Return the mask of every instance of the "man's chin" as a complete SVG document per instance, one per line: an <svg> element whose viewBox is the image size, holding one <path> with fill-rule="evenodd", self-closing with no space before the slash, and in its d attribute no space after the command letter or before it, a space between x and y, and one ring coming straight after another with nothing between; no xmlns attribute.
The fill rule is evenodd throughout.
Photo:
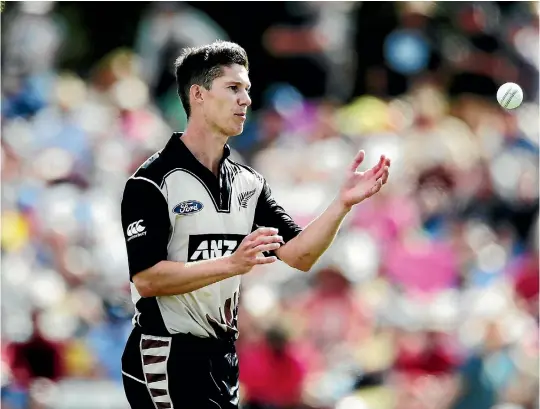
<svg viewBox="0 0 540 409"><path fill-rule="evenodd" d="M240 135L243 131L244 129L244 124L240 124L237 123L233 124L228 124L228 126L224 126L218 128L221 134L226 136L227 137L232 137Z"/></svg>
<svg viewBox="0 0 540 409"><path fill-rule="evenodd" d="M238 127L232 128L231 127L230 132L228 132L229 137L234 137L240 135L243 131L243 126Z"/></svg>

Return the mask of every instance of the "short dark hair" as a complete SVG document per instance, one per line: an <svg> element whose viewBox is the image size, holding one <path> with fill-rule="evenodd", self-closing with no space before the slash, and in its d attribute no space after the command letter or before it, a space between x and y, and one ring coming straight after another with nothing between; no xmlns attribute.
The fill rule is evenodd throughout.
<svg viewBox="0 0 540 409"><path fill-rule="evenodd" d="M208 90L210 89L214 80L223 74L223 67L235 64L243 66L249 71L249 64L246 52L240 45L232 42L218 40L210 44L198 47L185 48L175 62L175 70L177 85L177 91L187 116L189 119L191 112L189 97L190 89L193 84L201 85Z"/></svg>

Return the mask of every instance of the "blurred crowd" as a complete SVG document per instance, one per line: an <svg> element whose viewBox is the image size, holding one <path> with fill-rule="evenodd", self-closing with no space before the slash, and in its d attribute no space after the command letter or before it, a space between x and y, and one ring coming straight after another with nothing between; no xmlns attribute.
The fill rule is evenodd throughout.
<svg viewBox="0 0 540 409"><path fill-rule="evenodd" d="M307 275L279 263L260 267L244 277L241 300L239 352L242 402L245 409L538 409L539 175L538 4L523 2L510 10L498 3L464 4L449 12L458 16L453 26L437 25L432 3L395 3L400 18L384 42L385 64L367 71L366 92L354 96L347 78L329 77L328 87L339 81L339 93L307 97L295 84L280 81L265 89L261 107L251 112L243 134L231 141L234 158L255 168L266 177L276 198L302 227L332 201L345 168L360 147L366 151L365 169L373 165L383 153L392 159L391 179L378 195L354 208L330 249ZM127 409L121 385L120 357L132 324L127 262L120 218L120 201L126 179L177 130L185 126L185 116L175 93L169 63L182 47L228 38L219 24L193 6L153 5L139 22L136 39L124 49L115 50L96 63L86 76L62 70L58 61L69 35L52 2L19 2L2 21L1 253L2 406L7 409ZM481 84L501 84L507 81L521 83L526 97L522 106L512 112L503 110ZM349 43L336 39L323 52L333 73L359 62L342 60ZM339 3L324 3L316 28L323 31L333 28L323 13L345 16L351 8ZM388 92L388 71L400 74L407 84L405 92ZM441 37L436 66L426 54L428 40Z"/></svg>

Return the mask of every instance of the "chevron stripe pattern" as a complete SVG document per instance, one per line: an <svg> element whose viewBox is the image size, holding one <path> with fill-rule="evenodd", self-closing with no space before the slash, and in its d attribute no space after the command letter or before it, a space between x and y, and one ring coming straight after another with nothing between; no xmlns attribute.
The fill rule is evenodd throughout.
<svg viewBox="0 0 540 409"><path fill-rule="evenodd" d="M170 352L172 339L169 337L161 337L145 335L141 336L140 348L145 379L148 389L154 403L156 409L174 409L169 392L168 384L167 363Z"/></svg>

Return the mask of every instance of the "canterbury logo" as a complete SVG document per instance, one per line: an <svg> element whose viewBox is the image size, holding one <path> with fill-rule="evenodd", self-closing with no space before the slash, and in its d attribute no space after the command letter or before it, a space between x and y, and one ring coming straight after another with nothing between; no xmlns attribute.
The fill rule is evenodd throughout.
<svg viewBox="0 0 540 409"><path fill-rule="evenodd" d="M138 221L133 223L132 223L127 227L126 234L128 237L128 241L138 237L144 236L146 235L145 226L142 225L143 220L142 219Z"/></svg>
<svg viewBox="0 0 540 409"><path fill-rule="evenodd" d="M249 199L255 194L256 190L257 189L253 189L253 190L246 192L240 193L238 196L239 206L244 207L242 208L247 208Z"/></svg>

